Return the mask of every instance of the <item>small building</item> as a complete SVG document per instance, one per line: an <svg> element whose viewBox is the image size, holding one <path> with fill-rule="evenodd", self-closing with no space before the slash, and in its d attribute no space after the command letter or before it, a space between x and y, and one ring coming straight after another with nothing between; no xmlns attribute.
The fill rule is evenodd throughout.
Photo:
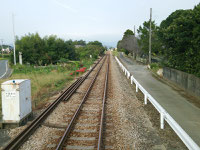
<svg viewBox="0 0 200 150"><path fill-rule="evenodd" d="M75 45L75 48L85 47L83 45Z"/></svg>

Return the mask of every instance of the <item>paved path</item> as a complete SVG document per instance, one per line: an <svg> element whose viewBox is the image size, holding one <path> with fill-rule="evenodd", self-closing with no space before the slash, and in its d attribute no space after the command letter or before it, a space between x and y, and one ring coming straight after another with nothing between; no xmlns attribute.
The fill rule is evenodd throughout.
<svg viewBox="0 0 200 150"><path fill-rule="evenodd" d="M0 79L4 77L6 74L8 70L7 66L8 60L0 60Z"/></svg>
<svg viewBox="0 0 200 150"><path fill-rule="evenodd" d="M190 136L200 147L200 108L197 107L190 103L187 99L183 97L177 92L167 85L161 82L154 78L150 72L148 71L146 66L137 64L137 63L132 61L131 59L127 58L120 54L120 60L124 63L126 67L130 72L143 87L152 95L167 112L174 118L177 122Z"/></svg>

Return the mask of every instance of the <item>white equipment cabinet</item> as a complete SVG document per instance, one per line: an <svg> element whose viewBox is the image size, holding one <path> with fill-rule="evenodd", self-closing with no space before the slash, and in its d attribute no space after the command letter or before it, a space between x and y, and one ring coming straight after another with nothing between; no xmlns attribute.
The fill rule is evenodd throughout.
<svg viewBox="0 0 200 150"><path fill-rule="evenodd" d="M6 123L18 123L25 118L32 112L31 101L31 81L27 79L18 79L14 80L10 80L5 82L1 84L2 94L2 108L3 122Z"/></svg>

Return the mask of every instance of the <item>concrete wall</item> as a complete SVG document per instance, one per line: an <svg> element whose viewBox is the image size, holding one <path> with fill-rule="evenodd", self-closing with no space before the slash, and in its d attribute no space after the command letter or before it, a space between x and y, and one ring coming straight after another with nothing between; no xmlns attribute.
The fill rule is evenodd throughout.
<svg viewBox="0 0 200 150"><path fill-rule="evenodd" d="M163 70L163 76L171 81L172 81L177 84L184 89L194 95L198 97L200 97L200 78L197 77L191 74L186 73L178 70L166 67L164 67Z"/></svg>

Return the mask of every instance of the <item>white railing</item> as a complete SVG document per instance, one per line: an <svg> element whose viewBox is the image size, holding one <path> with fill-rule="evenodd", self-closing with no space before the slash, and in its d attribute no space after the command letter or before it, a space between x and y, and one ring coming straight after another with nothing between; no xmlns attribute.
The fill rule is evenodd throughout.
<svg viewBox="0 0 200 150"><path fill-rule="evenodd" d="M135 83L136 87L136 91L137 93L139 88L144 95L144 104L147 104L148 99L157 110L160 114L160 128L163 129L164 129L164 120L168 123L175 132L187 147L190 150L200 150L200 148L193 140L181 127L169 114L152 96L145 90L139 82L135 79L133 75L130 74L130 73L119 60L115 55L115 58L120 67L123 71L127 77L127 78L131 80L131 84Z"/></svg>

